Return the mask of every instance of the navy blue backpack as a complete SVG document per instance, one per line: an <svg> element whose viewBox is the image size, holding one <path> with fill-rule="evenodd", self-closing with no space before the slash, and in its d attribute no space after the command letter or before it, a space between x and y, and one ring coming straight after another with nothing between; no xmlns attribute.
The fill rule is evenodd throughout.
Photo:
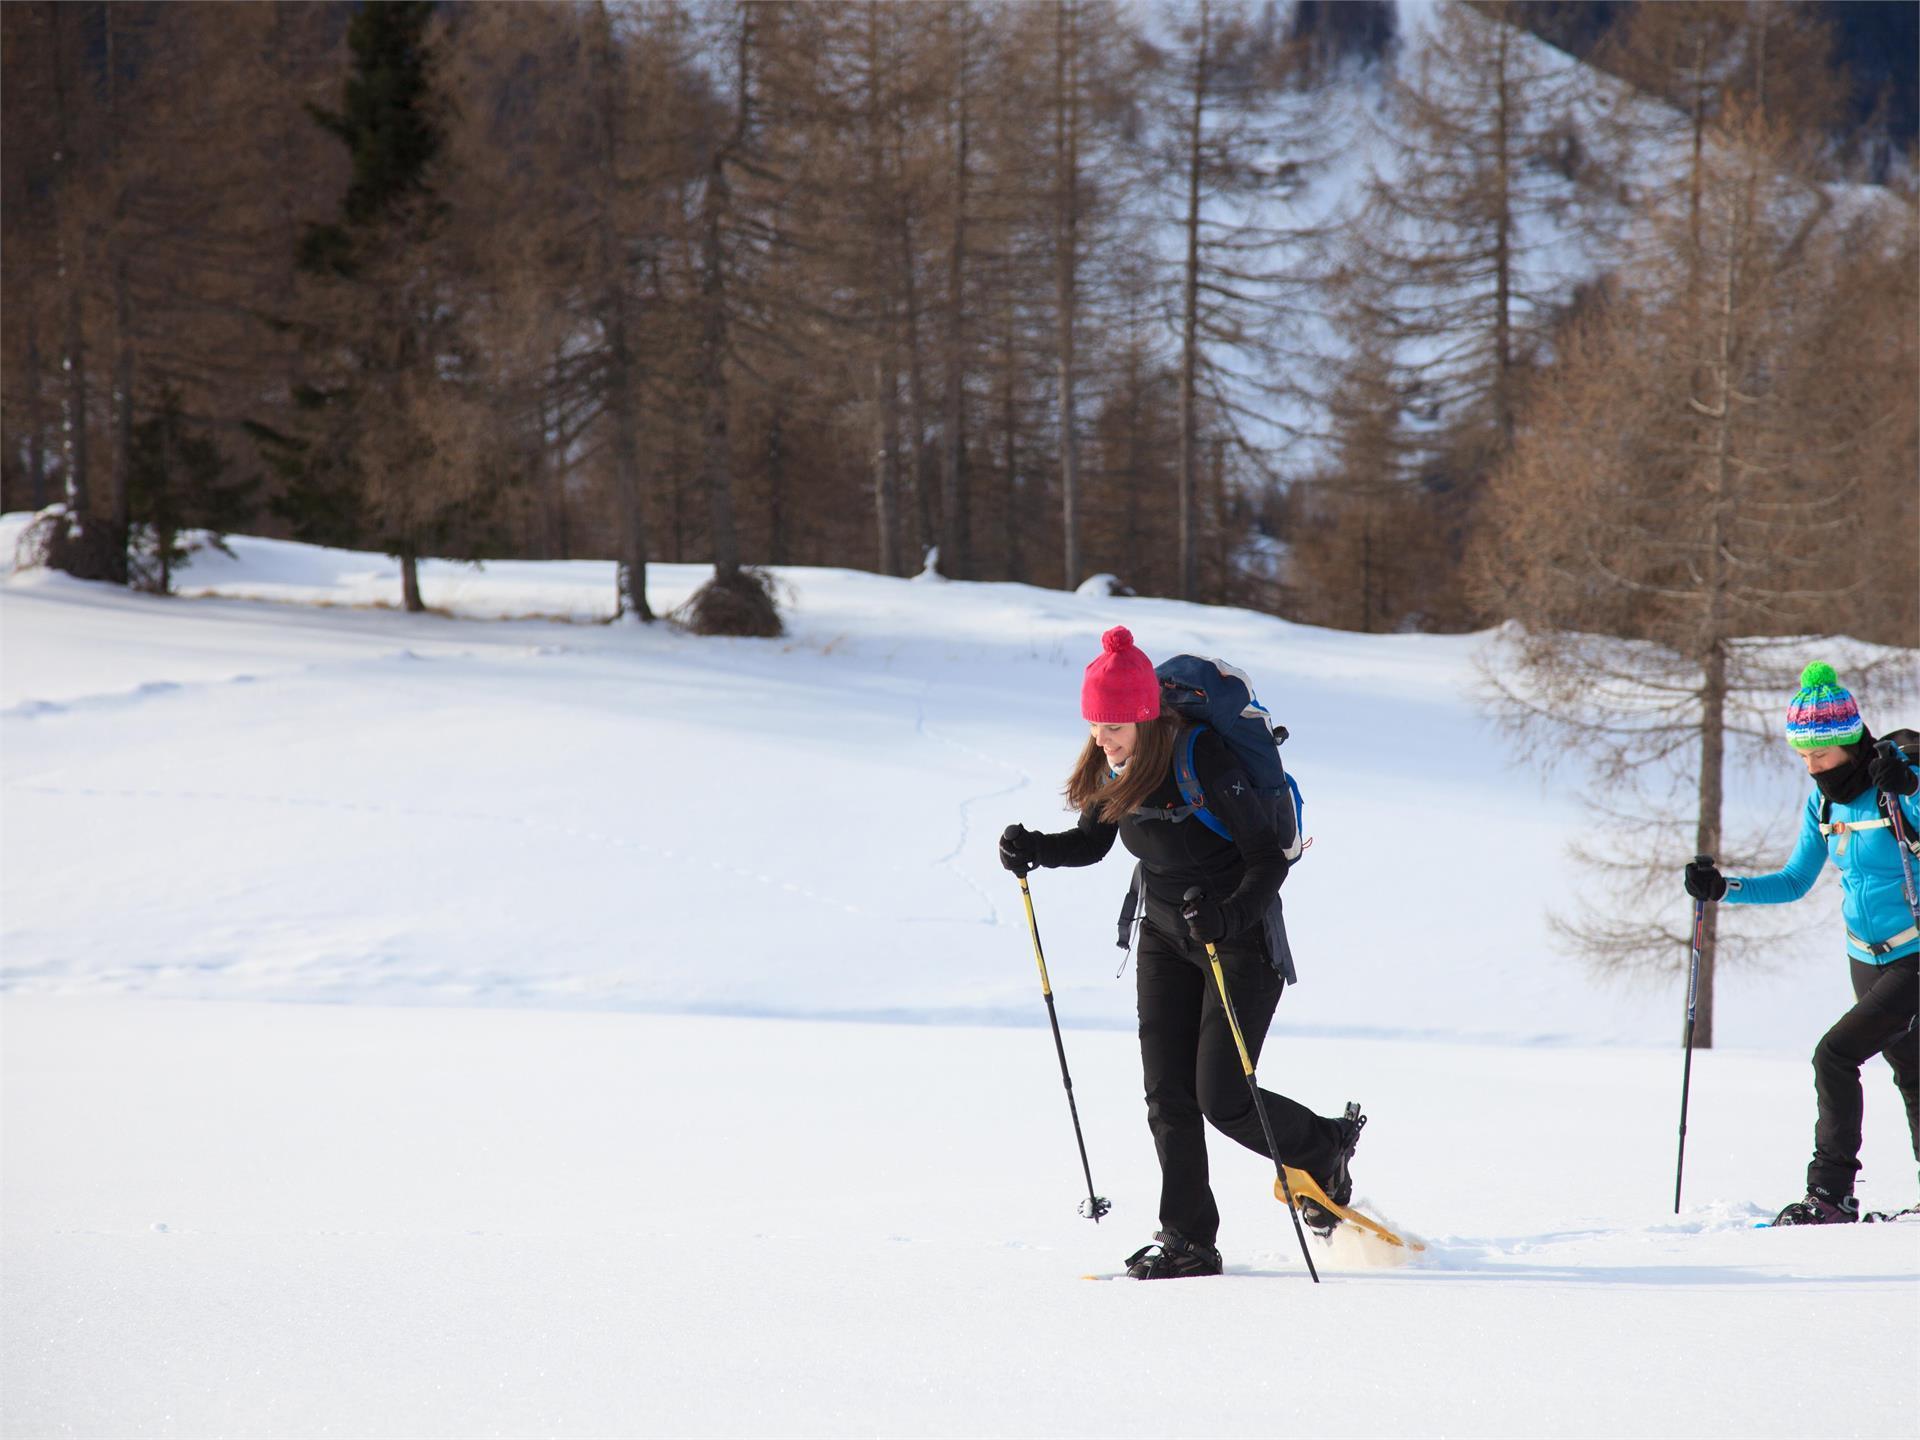
<svg viewBox="0 0 1920 1440"><path fill-rule="evenodd" d="M1191 725L1174 759L1175 777L1184 804L1166 810L1141 810L1142 815L1179 822L1191 816L1225 839L1233 838L1221 820L1208 808L1193 763L1193 750L1202 724L1220 736L1242 764L1257 793L1272 804L1276 830L1289 863L1297 861L1305 849L1303 834L1304 802L1298 786L1280 760L1279 749L1289 734L1257 700L1248 675L1224 661L1182 654L1174 656L1155 668L1166 704Z"/></svg>

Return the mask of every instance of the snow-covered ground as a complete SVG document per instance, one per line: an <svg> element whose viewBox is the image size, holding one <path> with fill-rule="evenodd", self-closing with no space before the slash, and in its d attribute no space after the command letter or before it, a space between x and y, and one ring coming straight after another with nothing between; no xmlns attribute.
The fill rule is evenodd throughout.
<svg viewBox="0 0 1920 1440"><path fill-rule="evenodd" d="M1830 883L1774 970L1722 976L1719 1049L1695 1057L1684 1211L1671 1214L1681 992L1606 988L1549 947L1544 909L1581 878L1562 853L1581 812L1513 763L1472 702L1474 638L1360 637L1195 605L813 570L783 571L791 635L780 641L702 641L659 627L602 624L613 581L604 564L426 567L427 617L365 607L398 595L387 560L244 539L183 576L198 598L158 600L27 571L0 585L0 1431L11 1434L1909 1434L1920 1382L1920 1227L1756 1232L1751 1222L1797 1195L1813 1113L1806 1054L1848 997ZM1078 673L1109 623L1127 623L1154 657L1185 648L1235 658L1288 726L1315 846L1286 891L1303 983L1282 1003L1260 1075L1326 1113L1357 1097L1372 1116L1355 1168L1361 1198L1429 1244L1404 1266L1350 1243L1318 1253L1325 1284L1311 1287L1263 1161L1214 1145L1228 1277L1176 1286L1085 1285L1151 1236L1156 1182L1112 921L1126 867L1040 873L1032 883L1106 1223L1079 1219L1080 1174L1017 891L993 859L1005 823L1066 824L1057 789L1078 742ZM1870 1207L1912 1203L1916 1175L1891 1083L1873 1067L1861 1194ZM1793 802L1786 767L1739 792L1761 814ZM657 567L656 604L684 597L701 572Z"/></svg>

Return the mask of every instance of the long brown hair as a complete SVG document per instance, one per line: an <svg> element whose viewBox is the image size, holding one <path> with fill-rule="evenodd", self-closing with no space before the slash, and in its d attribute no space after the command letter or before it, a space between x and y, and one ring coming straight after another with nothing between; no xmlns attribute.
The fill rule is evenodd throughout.
<svg viewBox="0 0 1920 1440"><path fill-rule="evenodd" d="M1090 735L1067 780L1065 794L1068 804L1079 812L1098 801L1098 818L1105 823L1117 823L1138 807L1165 781L1171 770L1175 744L1185 723L1165 705L1156 719L1140 723L1134 753L1119 776L1112 779L1106 756Z"/></svg>

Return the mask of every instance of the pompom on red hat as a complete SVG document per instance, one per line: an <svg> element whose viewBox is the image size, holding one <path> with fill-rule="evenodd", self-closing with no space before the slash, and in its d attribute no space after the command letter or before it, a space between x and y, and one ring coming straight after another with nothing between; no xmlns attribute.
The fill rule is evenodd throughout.
<svg viewBox="0 0 1920 1440"><path fill-rule="evenodd" d="M1082 715L1087 722L1102 724L1147 722L1157 718L1161 709L1161 690L1151 662L1134 644L1130 630L1116 625L1102 636L1102 653L1086 666L1082 689Z"/></svg>

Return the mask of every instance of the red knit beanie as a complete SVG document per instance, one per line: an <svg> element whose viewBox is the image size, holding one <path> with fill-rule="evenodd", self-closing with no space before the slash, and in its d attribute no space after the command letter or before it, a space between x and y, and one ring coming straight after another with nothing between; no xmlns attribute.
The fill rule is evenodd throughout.
<svg viewBox="0 0 1920 1440"><path fill-rule="evenodd" d="M1106 631L1102 638L1103 653L1086 666L1082 690L1082 717L1089 722L1102 724L1146 722L1157 718L1161 710L1160 686L1150 660L1135 646L1130 631L1118 625Z"/></svg>

